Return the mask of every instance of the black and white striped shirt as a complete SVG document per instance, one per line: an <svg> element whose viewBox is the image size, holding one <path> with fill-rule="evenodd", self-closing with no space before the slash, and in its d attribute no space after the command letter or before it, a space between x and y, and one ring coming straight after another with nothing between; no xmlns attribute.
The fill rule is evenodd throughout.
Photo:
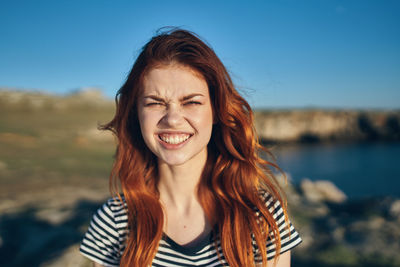
<svg viewBox="0 0 400 267"><path fill-rule="evenodd" d="M105 266L119 266L120 259L125 247L125 243L128 233L128 219L126 211L118 199L109 199L102 207L98 209L91 220L89 228L82 241L80 248L80 252L85 256L92 260ZM228 266L223 256L219 238L215 240L212 233L211 233L201 241L194 247L189 248L178 244L166 235L160 240L158 250L152 264L155 267L178 266L202 266L213 267ZM284 217L283 210L278 201L274 201L271 196L266 193L263 196L265 202L274 218L278 223L281 240L281 249L280 254L295 247L301 242L301 238L290 222L290 234ZM266 245L267 247L267 256L268 260L272 259L276 254L274 240L269 240ZM253 241L253 249L256 261L261 261L261 256L257 255L257 251L254 239ZM220 256L218 258L215 242L217 246Z"/></svg>

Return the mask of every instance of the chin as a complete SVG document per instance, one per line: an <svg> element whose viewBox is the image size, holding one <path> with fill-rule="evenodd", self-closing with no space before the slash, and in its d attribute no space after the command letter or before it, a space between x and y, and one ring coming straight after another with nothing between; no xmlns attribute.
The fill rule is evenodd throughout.
<svg viewBox="0 0 400 267"><path fill-rule="evenodd" d="M160 163L163 163L168 165L169 166L181 166L187 164L191 166L197 165L199 162L203 161L204 154L202 153L207 153L206 150L201 150L193 154L183 153L160 154L156 156L158 157Z"/></svg>
<svg viewBox="0 0 400 267"><path fill-rule="evenodd" d="M179 166L183 165L189 161L189 159L183 158L172 158L158 157L160 163L167 164L165 165L172 166Z"/></svg>

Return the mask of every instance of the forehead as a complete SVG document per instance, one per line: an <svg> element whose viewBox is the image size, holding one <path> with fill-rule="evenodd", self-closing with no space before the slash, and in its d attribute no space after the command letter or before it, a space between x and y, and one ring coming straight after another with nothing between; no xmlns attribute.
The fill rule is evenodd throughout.
<svg viewBox="0 0 400 267"><path fill-rule="evenodd" d="M145 75L143 80L142 93L144 95L152 94L164 97L172 97L195 93L199 93L208 96L208 87L206 82L200 73L189 67L178 64L171 64L156 67L149 70Z"/></svg>

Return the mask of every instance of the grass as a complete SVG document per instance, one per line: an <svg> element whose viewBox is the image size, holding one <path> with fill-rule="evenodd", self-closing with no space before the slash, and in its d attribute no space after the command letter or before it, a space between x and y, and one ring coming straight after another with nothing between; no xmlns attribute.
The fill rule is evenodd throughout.
<svg viewBox="0 0 400 267"><path fill-rule="evenodd" d="M34 107L26 100L13 104L9 103L0 107L0 193L7 191L12 187L19 190L36 190L31 187L35 179L50 184L86 184L89 179L107 180L112 165L115 146L113 138L96 131L98 124L107 122L112 118L114 111L113 103L106 102L102 105L93 106L86 102L78 103L69 106L64 102L68 100L61 98L49 98L44 106ZM63 104L64 108L55 109L58 103ZM41 183L37 183L39 188Z"/></svg>

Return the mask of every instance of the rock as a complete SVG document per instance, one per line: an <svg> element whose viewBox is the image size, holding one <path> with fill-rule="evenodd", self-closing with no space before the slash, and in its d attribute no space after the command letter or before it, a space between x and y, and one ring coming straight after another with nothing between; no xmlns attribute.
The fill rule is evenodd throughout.
<svg viewBox="0 0 400 267"><path fill-rule="evenodd" d="M338 227L332 231L332 236L336 243L341 243L343 241L345 234L345 228L341 226L339 227Z"/></svg>
<svg viewBox="0 0 400 267"><path fill-rule="evenodd" d="M389 212L390 216L395 217L393 218L398 218L399 220L400 216L400 200L396 200L390 205Z"/></svg>
<svg viewBox="0 0 400 267"><path fill-rule="evenodd" d="M321 181L323 180L314 182L315 188L324 196L324 200L335 203L341 203L345 201L346 201L347 197L344 193L343 191L342 191L331 182L329 181Z"/></svg>
<svg viewBox="0 0 400 267"><path fill-rule="evenodd" d="M306 199L311 202L322 202L343 203L347 198L345 194L331 182L323 180L319 181L312 182L312 181L306 178L301 181L300 187Z"/></svg>
<svg viewBox="0 0 400 267"><path fill-rule="evenodd" d="M368 228L371 230L378 230L382 229L386 221L385 220L385 219L379 216L374 216L368 220Z"/></svg>
<svg viewBox="0 0 400 267"><path fill-rule="evenodd" d="M311 110L261 110L255 111L255 125L258 134L263 141L282 142L307 142L345 140L349 141L360 140L400 140L400 111L370 111L366 110L362 111L350 110Z"/></svg>
<svg viewBox="0 0 400 267"><path fill-rule="evenodd" d="M285 193L287 198L288 202L294 205L298 204L301 200L301 196L296 191L294 186L293 185L291 175L288 173L280 173L280 172L274 175L278 184Z"/></svg>
<svg viewBox="0 0 400 267"><path fill-rule="evenodd" d="M300 184L300 187L306 199L312 202L320 202L322 197L320 193L316 191L314 185L312 181L306 178L307 179L303 179Z"/></svg>
<svg viewBox="0 0 400 267"><path fill-rule="evenodd" d="M371 218L362 220L357 220L347 225L346 232L346 242L348 246L352 247L354 250L366 255L380 255L386 258L399 258L398 253L400 250L400 244L398 241L400 237L400 229L398 223L387 221L382 217L376 216Z"/></svg>

